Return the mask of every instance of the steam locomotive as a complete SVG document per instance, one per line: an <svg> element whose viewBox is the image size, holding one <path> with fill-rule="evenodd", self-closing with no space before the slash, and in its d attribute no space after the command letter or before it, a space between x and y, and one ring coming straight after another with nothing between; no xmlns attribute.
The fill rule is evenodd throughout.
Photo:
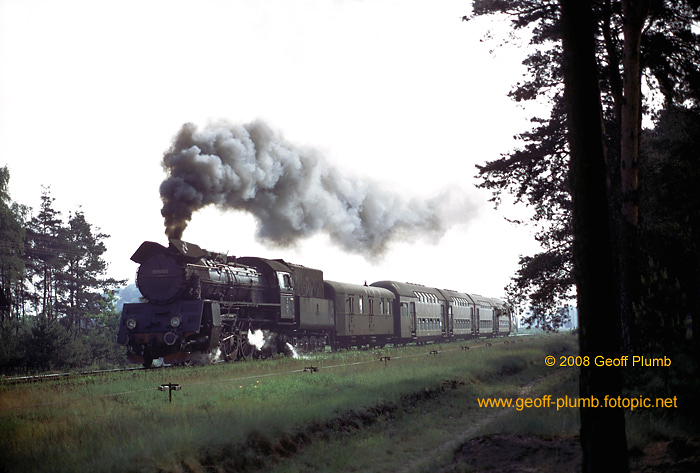
<svg viewBox="0 0 700 473"><path fill-rule="evenodd" d="M257 355L268 356L284 351L311 351L355 346L438 342L480 337L506 336L512 331L512 312L503 301L471 294L394 281L379 281L366 286L324 280L322 271L286 262L255 257L234 257L207 251L192 243L171 239L168 248L153 242L144 242L130 259L139 264L136 281L145 302L124 305L117 341L127 347L128 360L149 367L155 359L162 358L164 363L208 362L220 357L226 360L246 359Z"/></svg>

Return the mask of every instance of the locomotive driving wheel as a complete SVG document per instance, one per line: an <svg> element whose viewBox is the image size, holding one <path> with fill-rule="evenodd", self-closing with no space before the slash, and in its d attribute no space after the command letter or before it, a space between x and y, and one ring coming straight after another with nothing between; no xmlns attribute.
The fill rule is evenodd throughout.
<svg viewBox="0 0 700 473"><path fill-rule="evenodd" d="M255 346L250 343L249 341L247 332L237 331L225 338L221 345L222 347L222 352L225 360L229 361L231 360L236 361L249 359L253 357L255 352Z"/></svg>
<svg viewBox="0 0 700 473"><path fill-rule="evenodd" d="M250 343L247 332L239 332L238 355L238 359L244 360L253 358L255 351L255 346Z"/></svg>
<svg viewBox="0 0 700 473"><path fill-rule="evenodd" d="M220 345L223 359L226 361L236 360L236 355L237 351L235 345L235 334L231 334L223 338Z"/></svg>

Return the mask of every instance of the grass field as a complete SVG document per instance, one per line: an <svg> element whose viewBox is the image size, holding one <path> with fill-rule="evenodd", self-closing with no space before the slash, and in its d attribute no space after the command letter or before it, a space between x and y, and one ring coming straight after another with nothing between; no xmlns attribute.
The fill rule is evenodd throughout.
<svg viewBox="0 0 700 473"><path fill-rule="evenodd" d="M482 341L473 341L471 350L462 350L460 344L394 348L378 351L352 351L320 355L311 361L288 358L198 367L143 370L17 386L0 386L0 463L10 472L111 471L203 471L264 465L267 458L290 457L298 450L313 451L315 445L321 449L367 426L399 421L405 409L427 409L432 402L453 404L460 413L476 406L476 396L516 397L521 386L534 379L554 374L561 369L545 367L544 356L575 353L576 339L571 335L531 338L508 344L496 339L490 348ZM539 420L534 413L532 419L517 415L521 428L536 429L537 421L560 431L576 431L576 421L557 416L555 420ZM434 423L427 413L414 436L405 436L419 444L431 437L430 432L446 429L443 421ZM367 451L397 449L396 441L372 437L372 428L362 440ZM164 383L179 383L181 390L172 392L172 403L168 402L168 393L157 390ZM359 462L352 454L344 460L331 449L325 451L337 464ZM459 396L460 400L444 398L446 392ZM291 470L295 467L293 459L284 462ZM312 364L318 371L303 371ZM380 361L380 356L391 356L389 361ZM455 424L469 422L462 417ZM489 419L489 425L501 420Z"/></svg>

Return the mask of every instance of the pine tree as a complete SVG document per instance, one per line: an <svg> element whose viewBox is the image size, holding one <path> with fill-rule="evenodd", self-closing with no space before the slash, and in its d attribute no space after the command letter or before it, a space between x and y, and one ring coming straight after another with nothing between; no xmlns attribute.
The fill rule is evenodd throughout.
<svg viewBox="0 0 700 473"><path fill-rule="evenodd" d="M35 289L31 300L39 316L49 320L58 320L58 306L57 280L62 267L60 256L65 247L61 238L63 222L60 218L60 212L53 208L55 199L50 195L50 188L44 187L42 193L39 213L27 223L27 239L25 247L25 252L28 276Z"/></svg>
<svg viewBox="0 0 700 473"><path fill-rule="evenodd" d="M24 263L23 259L24 247L24 237L25 233L23 223L27 209L11 201L8 191L8 186L10 175L7 167L2 167L0 171L0 326L7 320L14 319L21 319L24 313L23 306L24 284Z"/></svg>
<svg viewBox="0 0 700 473"><path fill-rule="evenodd" d="M590 0L561 0L564 62L565 93L571 154L570 168L573 208L573 251L580 327L579 340L581 356L591 359L600 356L615 358L620 356L621 325L619 299L614 278L615 264L607 182L606 152L598 76L595 58L594 26ZM586 472L613 471L623 473L629 470L628 464L624 414L620 409L600 409L582 404L580 410L581 422L582 470ZM580 371L580 396L585 399L615 397L622 393L621 368L599 369L592 364L582 365Z"/></svg>
<svg viewBox="0 0 700 473"><path fill-rule="evenodd" d="M60 295L58 311L66 316L69 325L79 332L90 326L92 322L91 318L102 308L102 303L105 293L111 290L118 284L124 282L102 277L106 274L107 265L102 256L106 250L103 240L110 236L102 233L94 233L92 225L87 222L83 213L79 211L70 216L67 227L63 231L65 249L59 254L64 269L58 274L58 291Z"/></svg>
<svg viewBox="0 0 700 473"><path fill-rule="evenodd" d="M24 240L25 233L23 223L28 209L12 201L8 192L8 185L10 176L8 167L2 167L0 171L0 367L5 369L16 370L22 366L24 349L20 341L25 337L24 299L25 295Z"/></svg>
<svg viewBox="0 0 700 473"><path fill-rule="evenodd" d="M498 205L504 192L534 209L533 224L538 227L537 239L544 249L539 255L521 258L520 268L508 289L510 297L520 305L532 305L535 312L529 323L552 329L560 319L555 310L572 290L571 194L567 178L569 154L566 136L563 94L560 10L557 0L474 0L472 18L487 15L502 14L510 19L513 30L531 29L530 46L524 62L528 69L527 75L515 86L510 95L516 101L538 101L552 104L550 116L533 118L534 128L518 136L523 145L510 153L477 167L482 187L493 191L492 201ZM596 28L594 39L605 125L609 179L612 185L611 204L617 235L625 234L616 244L620 268L639 258L625 253L630 246L623 244L636 236L635 226L623 226L623 216L635 214L638 199L635 187L637 164L632 154L639 138L630 134L641 119L639 109L630 108L639 102L626 92L625 79L637 86L640 71L644 72L649 89L662 99L656 103L683 105L697 104L700 98L700 37L692 28L700 18L699 3L695 0L669 0L650 2L604 0L591 4ZM635 72L629 51L623 51L624 45L632 46L635 41L624 42L625 34L636 37L639 47L639 66ZM626 308L636 296L632 281L625 281L619 273L619 284L623 292L628 292ZM621 140L624 115L627 141ZM636 272L633 265L623 270L629 275Z"/></svg>

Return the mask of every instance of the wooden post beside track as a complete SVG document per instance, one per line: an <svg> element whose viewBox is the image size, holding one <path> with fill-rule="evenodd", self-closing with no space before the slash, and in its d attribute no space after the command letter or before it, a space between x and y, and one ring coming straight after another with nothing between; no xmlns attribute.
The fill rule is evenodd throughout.
<svg viewBox="0 0 700 473"><path fill-rule="evenodd" d="M171 404L172 400L172 391L175 390L181 390L181 386L178 384L170 383L166 383L168 384L161 384L158 389L161 391L169 391L169 401Z"/></svg>

